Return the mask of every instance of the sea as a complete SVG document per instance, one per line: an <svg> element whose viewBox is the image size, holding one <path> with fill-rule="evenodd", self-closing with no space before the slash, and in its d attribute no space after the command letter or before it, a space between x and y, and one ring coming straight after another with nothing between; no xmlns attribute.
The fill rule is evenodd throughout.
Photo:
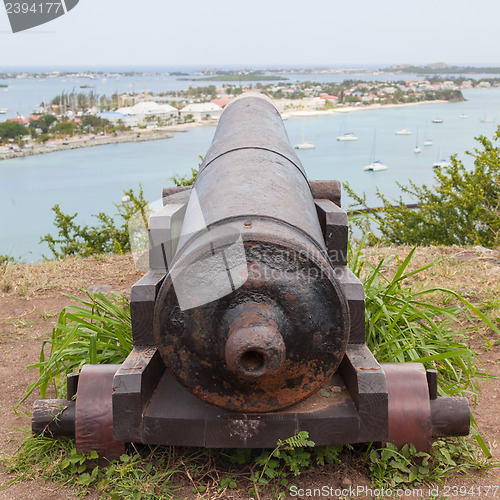
<svg viewBox="0 0 500 500"><path fill-rule="evenodd" d="M478 144L474 137L482 135L492 139L500 121L500 89L463 90L465 101L453 103L431 103L414 106L388 107L317 116L291 117L284 122L291 144L296 144L306 140L314 144L316 149L296 150L310 179L337 179L348 184L358 194L365 194L369 206L380 206L377 191L396 202L402 194L398 185L410 182L432 186L434 179L433 162L455 154L470 169L474 160L465 152L472 151ZM39 240L45 234L57 235L52 208L57 203L66 214L78 214L75 221L80 224L93 224L93 215L102 212L113 216L125 190L142 186L146 199L153 202L161 198L162 188L173 184L170 177L175 174L188 174L209 148L216 126L204 126L173 134L171 139L157 141L108 145L0 161L0 254L31 262L51 257L49 248ZM172 76L150 76L141 78L133 76L102 80L53 78L0 80L8 85L6 93L0 87L0 107L9 107L9 115L0 115L0 121L12 115L13 111L26 115L42 102L62 92L80 91L80 84L95 82L96 93L110 95L115 92L151 90L157 92L186 88L190 85L206 85L213 82L181 82ZM415 75L364 74L358 75L284 75L291 80L338 81L345 79L385 80L416 80ZM389 169L379 172L365 172L363 167L375 160L383 162ZM353 132L359 137L359 141L345 142L337 141L336 137L345 132ZM412 135L396 135L395 130L408 128ZM343 206L347 209L353 202L343 193ZM414 154L415 145L421 146L421 153ZM424 140L432 140L432 146L423 146ZM443 123L432 123L438 117Z"/></svg>

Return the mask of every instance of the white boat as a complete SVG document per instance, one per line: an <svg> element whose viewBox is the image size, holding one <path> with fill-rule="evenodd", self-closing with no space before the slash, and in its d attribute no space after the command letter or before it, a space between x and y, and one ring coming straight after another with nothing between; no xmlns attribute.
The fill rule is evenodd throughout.
<svg viewBox="0 0 500 500"><path fill-rule="evenodd" d="M442 168L451 166L451 163L444 159L442 159L438 161L437 160L434 164L433 162L433 168Z"/></svg>
<svg viewBox="0 0 500 500"><path fill-rule="evenodd" d="M315 145L309 142L305 141L302 141L304 142L295 145L294 148L297 149L314 149L315 147Z"/></svg>
<svg viewBox="0 0 500 500"><path fill-rule="evenodd" d="M459 117L460 119L464 119L469 118L469 115L463 113L459 115Z"/></svg>
<svg viewBox="0 0 500 500"><path fill-rule="evenodd" d="M351 132L347 132L337 137L336 140L341 141L355 141L360 139L355 135L355 134Z"/></svg>
<svg viewBox="0 0 500 500"><path fill-rule="evenodd" d="M364 171L379 171L388 169L388 167L384 164L377 160L368 165L363 168Z"/></svg>
<svg viewBox="0 0 500 500"><path fill-rule="evenodd" d="M437 118L436 118L432 120L432 124L433 123L439 124L437 123L443 123L443 119Z"/></svg>
<svg viewBox="0 0 500 500"><path fill-rule="evenodd" d="M365 171L379 171L386 170L388 167L384 164L378 160L374 161L375 154L376 136L376 131L375 129L372 147L370 160L370 164L363 167L364 172Z"/></svg>
<svg viewBox="0 0 500 500"><path fill-rule="evenodd" d="M494 123L495 119L492 117L485 117L479 120L483 123Z"/></svg>
<svg viewBox="0 0 500 500"><path fill-rule="evenodd" d="M451 163L448 161L444 159L440 159L433 163L433 168L443 168L451 166ZM441 158L442 154L442 144L440 144L439 153L438 158Z"/></svg>
<svg viewBox="0 0 500 500"><path fill-rule="evenodd" d="M427 141L426 139L423 143L423 146L431 146L433 145L433 141L429 139Z"/></svg>
<svg viewBox="0 0 500 500"><path fill-rule="evenodd" d="M411 131L407 129L404 128L395 132L396 135L411 135Z"/></svg>
<svg viewBox="0 0 500 500"><path fill-rule="evenodd" d="M0 114L6 114L8 112L8 108L0 108Z"/></svg>

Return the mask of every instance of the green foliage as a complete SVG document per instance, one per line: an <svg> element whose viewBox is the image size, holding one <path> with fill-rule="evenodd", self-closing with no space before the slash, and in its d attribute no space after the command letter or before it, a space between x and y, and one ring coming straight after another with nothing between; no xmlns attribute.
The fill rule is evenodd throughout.
<svg viewBox="0 0 500 500"><path fill-rule="evenodd" d="M50 340L43 341L38 363L28 366L27 369L39 369L39 378L27 388L26 394L16 406L16 410L26 400L33 391L39 388L41 398L45 398L50 384L53 388L57 397L63 396L65 391L65 379L67 374L74 371L78 372L85 363L99 364L107 364L122 363L132 348L132 334L129 303L124 296L118 294L108 297L100 293L93 295L87 293L87 299L79 299L75 297L66 296L76 301L80 305L72 305L63 309L59 315L58 323L54 326ZM48 346L49 352L45 353Z"/></svg>
<svg viewBox="0 0 500 500"><path fill-rule="evenodd" d="M16 474L11 483L38 478L54 481L61 485L71 484L83 497L91 488L98 493L99 498L140 500L165 498L171 498L179 487L179 481L173 482L182 471L181 463L173 461L173 453L169 448L162 452L154 450L144 456L138 454L122 455L119 460L114 460L104 465L94 450L88 457L77 452L72 440L56 440L41 436L27 438L15 456L2 459L7 470Z"/></svg>
<svg viewBox="0 0 500 500"><path fill-rule="evenodd" d="M450 167L435 169L435 184L431 189L425 185L419 186L412 182L407 186L399 185L402 193L397 203L389 199L378 191L377 194L383 205L382 210L371 215L378 224L378 228L384 240L397 244L420 245L482 245L486 247L497 247L500 243L500 150L497 142L500 138L499 128L492 142L483 136L476 138L481 147L466 153L474 158L474 167L469 171L456 156L452 156ZM367 209L366 197L356 195L349 186L346 186L348 193L357 203ZM407 208L402 195L411 197L420 207L416 210Z"/></svg>
<svg viewBox="0 0 500 500"><path fill-rule="evenodd" d="M368 450L366 456L372 481L376 487L388 489L397 488L406 488L419 484L442 483L443 479L459 473L466 473L471 469L486 469L498 466L497 462L489 462L484 458L478 460L475 448L467 440L456 438L445 441L439 440L434 443L430 454L416 451L413 445L405 445L400 451L393 445L389 443L383 448L379 449Z"/></svg>
<svg viewBox="0 0 500 500"><path fill-rule="evenodd" d="M343 445L333 446L326 446L314 448L315 443L309 439L309 434L305 431L301 431L296 435L284 440L278 440L275 450L263 450L261 454L255 458L255 463L261 469L253 472L249 479L254 483L249 493L257 497L260 492L262 486L271 485L276 498L283 498L285 494L282 490L282 486L288 488L292 485L287 478L290 473L296 476L305 471L315 469L314 465L324 465L328 463L339 462L338 455L343 450Z"/></svg>
<svg viewBox="0 0 500 500"><path fill-rule="evenodd" d="M57 118L53 115L46 114L41 116L38 120L30 120L30 129L35 130L33 129L38 128L42 130L42 134L47 134L51 126L56 122L57 122Z"/></svg>
<svg viewBox="0 0 500 500"><path fill-rule="evenodd" d="M0 123L0 139L14 139L30 134L29 130L23 125L16 122L7 121Z"/></svg>
<svg viewBox="0 0 500 500"><path fill-rule="evenodd" d="M73 255L86 256L97 254L108 254L115 253L122 254L130 250L128 222L133 215L140 211L147 221L146 210L147 202L144 197L141 185L137 196L132 189L124 191L125 196L120 204L115 204L118 210L119 224L111 217L101 212L94 216L98 222L96 226L80 225L75 222L77 214L71 215L65 214L57 204L52 209L55 213L55 220L54 224L59 230L57 238L49 234L42 237L40 242L46 242L54 257L59 259Z"/></svg>
<svg viewBox="0 0 500 500"><path fill-rule="evenodd" d="M0 265L4 265L15 262L15 260L12 256L8 255L4 255L0 254Z"/></svg>
<svg viewBox="0 0 500 500"><path fill-rule="evenodd" d="M170 179L175 185L176 186L188 186L193 185L197 177L198 173L198 169L194 168L191 168L191 176L187 175L182 176L178 174L174 174Z"/></svg>
<svg viewBox="0 0 500 500"><path fill-rule="evenodd" d="M65 122L60 122L54 125L52 129L51 129L53 133L61 135L71 135L79 129L79 125L75 122L71 121L63 121Z"/></svg>
<svg viewBox="0 0 500 500"><path fill-rule="evenodd" d="M174 174L173 176L169 178L177 187L184 186L189 186L193 185L196 180L197 176L198 176L199 170L203 161L203 156L199 155L200 162L198 164L198 168L191 168L191 176L187 175L182 176L178 174Z"/></svg>
<svg viewBox="0 0 500 500"><path fill-rule="evenodd" d="M402 262L395 256L384 258L375 266L368 263L361 244L355 251L351 250L349 265L355 275L361 279L365 288L366 320L366 343L379 362L421 362L428 368L438 369L439 375L439 391L441 395L464 395L468 393L479 394L478 378L487 375L479 369L481 363L474 349L470 347L469 339L472 333L477 333L478 329L474 324L469 329L463 326L464 321L475 317L499 334L498 328L475 306L455 292L439 287L415 291L406 285L405 280L422 272L431 267L433 263L412 271L407 270L415 250L414 248ZM425 298L441 293L453 299L454 305L440 306ZM484 337L485 342L489 345L489 341Z"/></svg>
<svg viewBox="0 0 500 500"><path fill-rule="evenodd" d="M112 128L112 124L109 120L93 115L86 115L82 122L82 129L89 126L96 130L104 130L106 127L108 130Z"/></svg>

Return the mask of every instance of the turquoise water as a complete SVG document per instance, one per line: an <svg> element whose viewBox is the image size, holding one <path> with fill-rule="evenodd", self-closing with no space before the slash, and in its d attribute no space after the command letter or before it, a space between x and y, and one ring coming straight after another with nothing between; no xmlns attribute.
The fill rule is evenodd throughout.
<svg viewBox="0 0 500 500"><path fill-rule="evenodd" d="M500 117L500 90L475 90L464 92L467 102L430 104L408 107L386 108L314 117L296 117L288 119L285 123L292 145L301 142L303 137L317 145L315 150L297 150L310 179L337 179L348 182L358 192L366 192L370 205L378 204L375 195L376 187L391 198L398 196L397 182L406 183L410 178L417 183L432 184L433 172L432 165L439 157L440 144L443 158L456 152L469 163L463 152L474 147L474 136L481 134L492 137ZM17 159L0 161L0 253L31 261L40 259L43 254L50 256L47 248L38 244L41 235L54 231L52 206L58 203L66 213L78 213L78 220L83 223L92 222L90 215L102 211L111 214L116 213L112 202L120 202L123 189L136 188L142 183L147 200L154 201L161 197L162 188L170 184L168 178L175 173L189 173L190 168L198 164L200 154L205 154L210 145L215 130L213 126L192 128L188 133L176 133L173 139L158 141L102 146ZM372 155L387 165L389 170L379 172L363 172L362 167L371 162ZM341 142L334 140L343 130L355 132L360 140L353 142ZM422 153L414 155L417 126L420 144L429 137L435 143L430 147L422 147ZM400 128L412 129L412 136L397 136L393 133ZM496 123L480 123L483 117L492 117ZM432 124L432 119L438 117L445 121L441 124ZM460 119L459 114L468 114L470 118Z"/></svg>

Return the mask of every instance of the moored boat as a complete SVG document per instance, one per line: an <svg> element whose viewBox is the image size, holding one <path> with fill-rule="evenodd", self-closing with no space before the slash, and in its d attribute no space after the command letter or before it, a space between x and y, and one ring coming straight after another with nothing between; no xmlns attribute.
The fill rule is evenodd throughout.
<svg viewBox="0 0 500 500"><path fill-rule="evenodd" d="M377 160L368 165L363 168L364 171L380 171L388 169L388 166Z"/></svg>
<svg viewBox="0 0 500 500"><path fill-rule="evenodd" d="M348 132L341 135L336 138L337 141L355 141L359 139L355 134L351 132Z"/></svg>
<svg viewBox="0 0 500 500"><path fill-rule="evenodd" d="M295 145L294 148L297 149L314 149L315 147L315 145L309 142L305 141L302 141L304 142Z"/></svg>

